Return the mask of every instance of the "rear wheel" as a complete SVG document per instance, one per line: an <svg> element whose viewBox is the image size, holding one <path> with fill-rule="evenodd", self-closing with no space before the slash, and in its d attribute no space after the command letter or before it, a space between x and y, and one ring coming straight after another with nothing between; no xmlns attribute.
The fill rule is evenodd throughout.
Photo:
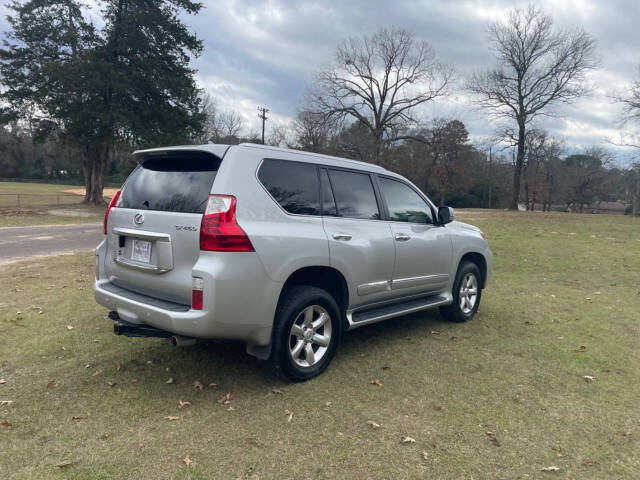
<svg viewBox="0 0 640 480"><path fill-rule="evenodd" d="M287 379L294 381L305 381L318 375L326 369L335 354L340 339L341 331L340 311L333 297L325 291L316 287L300 285L289 288L284 292L275 316L271 360L278 372Z"/></svg>
<svg viewBox="0 0 640 480"><path fill-rule="evenodd" d="M448 320L456 322L464 322L472 319L476 313L480 303L482 291L481 288L481 276L477 265L471 262L463 262L459 267L453 287L453 301L451 305L440 307L441 314Z"/></svg>

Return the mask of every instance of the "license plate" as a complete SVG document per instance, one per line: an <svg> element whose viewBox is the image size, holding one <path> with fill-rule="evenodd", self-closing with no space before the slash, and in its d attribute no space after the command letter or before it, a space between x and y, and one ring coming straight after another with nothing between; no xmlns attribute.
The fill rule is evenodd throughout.
<svg viewBox="0 0 640 480"><path fill-rule="evenodd" d="M150 263L151 251L151 241L139 240L133 239L131 259L137 261L145 263Z"/></svg>

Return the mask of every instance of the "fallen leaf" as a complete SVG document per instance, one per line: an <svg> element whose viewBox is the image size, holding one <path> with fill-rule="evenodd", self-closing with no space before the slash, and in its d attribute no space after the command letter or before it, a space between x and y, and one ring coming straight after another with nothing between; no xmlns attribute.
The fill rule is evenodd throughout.
<svg viewBox="0 0 640 480"><path fill-rule="evenodd" d="M291 422L292 418L294 414L294 412L287 409L287 410L284 411L285 415L289 416L288 417L287 422Z"/></svg>
<svg viewBox="0 0 640 480"><path fill-rule="evenodd" d="M380 425L377 423L371 420L368 420L366 423L375 429L380 428Z"/></svg>
<svg viewBox="0 0 640 480"><path fill-rule="evenodd" d="M209 383L209 387L215 389L219 388L218 387L218 384L213 382L211 383Z"/></svg>
<svg viewBox="0 0 640 480"><path fill-rule="evenodd" d="M582 345L575 349L574 352L581 353L585 352L587 349L587 347L583 345Z"/></svg>
<svg viewBox="0 0 640 480"><path fill-rule="evenodd" d="M500 443L495 434L496 433L490 432L492 431L487 431L486 433L489 438L490 441L496 446L500 446Z"/></svg>
<svg viewBox="0 0 640 480"><path fill-rule="evenodd" d="M181 399L178 400L179 408L181 409L192 405L192 403L188 401L184 401Z"/></svg>
<svg viewBox="0 0 640 480"><path fill-rule="evenodd" d="M152 365L153 363L153 361L152 360L148 360L146 363L148 364L146 365Z"/></svg>
<svg viewBox="0 0 640 480"><path fill-rule="evenodd" d="M192 462L189 457L189 455L186 455L183 460L183 461L187 467L191 467L190 466Z"/></svg>
<svg viewBox="0 0 640 480"><path fill-rule="evenodd" d="M74 327L71 325L67 325L67 330L73 330Z"/></svg>
<svg viewBox="0 0 640 480"><path fill-rule="evenodd" d="M11 429L12 429L12 424L10 423L6 420L4 420L0 425L1 425L6 428Z"/></svg>
<svg viewBox="0 0 640 480"><path fill-rule="evenodd" d="M72 465L74 463L71 461L63 461L55 465L56 467L60 468L64 468Z"/></svg>
<svg viewBox="0 0 640 480"><path fill-rule="evenodd" d="M195 390L203 390L203 385L200 381L196 380L193 385Z"/></svg>
<svg viewBox="0 0 640 480"><path fill-rule="evenodd" d="M116 365L116 370L119 371L120 371L121 367L121 365L119 364Z"/></svg>
<svg viewBox="0 0 640 480"><path fill-rule="evenodd" d="M586 375L582 377L586 382L592 382L596 379L595 378L594 376Z"/></svg>
<svg viewBox="0 0 640 480"><path fill-rule="evenodd" d="M325 401L325 407L329 407L333 404L332 403L331 401L327 401L326 403Z"/></svg>
<svg viewBox="0 0 640 480"><path fill-rule="evenodd" d="M109 387L113 388L116 384L115 382L107 381L106 383Z"/></svg>
<svg viewBox="0 0 640 480"><path fill-rule="evenodd" d="M545 467L541 468L541 471L548 472L552 472L559 471L560 469L559 467L555 466L548 466L550 467Z"/></svg>
<svg viewBox="0 0 640 480"><path fill-rule="evenodd" d="M629 436L631 435L631 431L624 431L626 432L622 432L621 435L627 437L625 436Z"/></svg>
<svg viewBox="0 0 640 480"><path fill-rule="evenodd" d="M132 378L131 381L131 383L137 383L138 381L138 379L136 378Z"/></svg>
<svg viewBox="0 0 640 480"><path fill-rule="evenodd" d="M232 393L228 393L226 394L218 400L218 403L221 404L228 404L233 399L233 395Z"/></svg>
<svg viewBox="0 0 640 480"><path fill-rule="evenodd" d="M0 400L0 407L8 406L12 404L14 402L11 400Z"/></svg>
<svg viewBox="0 0 640 480"><path fill-rule="evenodd" d="M47 383L46 388L52 388L56 386L57 385L55 381L56 380L52 380Z"/></svg>
<svg viewBox="0 0 640 480"><path fill-rule="evenodd" d="M4 379L0 379L0 384L5 384L6 382L6 380Z"/></svg>
<svg viewBox="0 0 640 480"><path fill-rule="evenodd" d="M392 367L388 366L384 366L380 368L383 370L388 370Z"/></svg>
<svg viewBox="0 0 640 480"><path fill-rule="evenodd" d="M403 436L401 440L401 443L405 444L414 443L417 441L413 438L408 436Z"/></svg>
<svg viewBox="0 0 640 480"><path fill-rule="evenodd" d="M557 450L557 456L559 457L563 457L564 453L563 455L563 449L560 447L558 447Z"/></svg>
<svg viewBox="0 0 640 480"><path fill-rule="evenodd" d="M380 380L376 378L371 380L370 383L378 386L382 386L383 385L381 381Z"/></svg>
<svg viewBox="0 0 640 480"><path fill-rule="evenodd" d="M428 455L429 455L427 451L423 451L422 454L423 459L426 460L428 459Z"/></svg>
<svg viewBox="0 0 640 480"><path fill-rule="evenodd" d="M434 330L430 331L430 334L434 335L435 334L439 334L439 332Z"/></svg>
<svg viewBox="0 0 640 480"><path fill-rule="evenodd" d="M77 417L73 416L72 419L72 420L77 421L83 420L85 418L83 417Z"/></svg>
<svg viewBox="0 0 640 480"><path fill-rule="evenodd" d="M103 371L104 370L98 370L91 375L94 377L100 375Z"/></svg>
<svg viewBox="0 0 640 480"><path fill-rule="evenodd" d="M170 384L174 383L174 379L171 377L164 383L169 384Z"/></svg>
<svg viewBox="0 0 640 480"><path fill-rule="evenodd" d="M457 337L455 336L451 336L450 340L453 342L455 342L457 339Z"/></svg>
<svg viewBox="0 0 640 480"><path fill-rule="evenodd" d="M279 389L274 387L273 389L272 387L272 393L277 394L282 394L282 391Z"/></svg>
<svg viewBox="0 0 640 480"><path fill-rule="evenodd" d="M598 463L597 461L593 461L583 458L582 457L581 462L582 464L589 467L593 466Z"/></svg>
<svg viewBox="0 0 640 480"><path fill-rule="evenodd" d="M180 417L178 416L166 416L165 419L172 421L179 420Z"/></svg>

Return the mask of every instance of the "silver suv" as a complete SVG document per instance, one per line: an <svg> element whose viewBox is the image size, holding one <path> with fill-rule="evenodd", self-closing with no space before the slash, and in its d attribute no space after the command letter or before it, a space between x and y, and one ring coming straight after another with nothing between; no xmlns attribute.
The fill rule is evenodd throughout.
<svg viewBox="0 0 640 480"><path fill-rule="evenodd" d="M115 333L128 336L166 337L176 346L195 343L197 339L232 339L246 341L248 353L271 361L279 372L292 381L303 381L322 373L334 356L343 331L437 306L446 318L458 322L470 320L476 312L491 271L492 255L480 229L455 221L450 207L436 208L420 190L403 177L373 164L298 151L251 144L232 146L208 144L135 151L134 156L139 164L110 203L104 222L105 240L95 249L95 301L110 309Z"/></svg>

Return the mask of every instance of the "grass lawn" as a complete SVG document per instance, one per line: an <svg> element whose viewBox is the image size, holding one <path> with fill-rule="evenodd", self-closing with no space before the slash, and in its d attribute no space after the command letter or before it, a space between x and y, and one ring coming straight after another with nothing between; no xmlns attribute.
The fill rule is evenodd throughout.
<svg viewBox="0 0 640 480"><path fill-rule="evenodd" d="M288 384L276 379L262 363L245 354L240 344L203 344L175 351L164 341L113 337L106 310L93 303L91 289L93 270L91 254L33 260L0 267L0 399L11 402L0 407L0 479L95 478L180 479L290 478L577 479L640 479L640 222L620 216L467 211L458 216L483 228L495 254L494 276L484 294L479 315L470 324L446 324L436 312L415 314L347 333L332 365L321 377L303 384ZM234 395L228 404L220 401L228 392Z"/></svg>
<svg viewBox="0 0 640 480"><path fill-rule="evenodd" d="M81 191L82 187L70 185L47 184L43 183L0 182L0 227L57 224L80 223L94 222L102 220L106 207L98 207L81 205L82 196L64 192L70 190ZM20 208L18 204L18 199L16 194L20 194Z"/></svg>

